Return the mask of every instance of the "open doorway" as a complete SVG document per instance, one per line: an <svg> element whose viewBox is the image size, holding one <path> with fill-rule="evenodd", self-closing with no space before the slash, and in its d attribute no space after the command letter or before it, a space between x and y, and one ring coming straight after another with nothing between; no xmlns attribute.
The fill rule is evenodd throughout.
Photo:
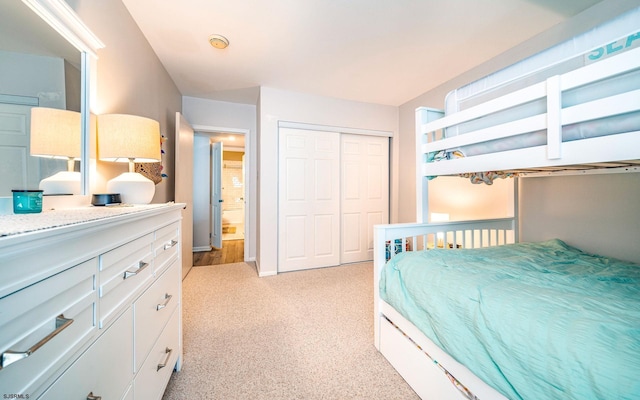
<svg viewBox="0 0 640 400"><path fill-rule="evenodd" d="M223 147L222 168L222 214L221 218L222 228L222 241L237 240L244 240L245 224L245 208L244 161L245 155L244 148L231 148L227 146Z"/></svg>
<svg viewBox="0 0 640 400"><path fill-rule="evenodd" d="M194 266L223 264L246 261L247 247L245 240L245 234L249 222L247 216L247 198L245 190L247 186L247 157L244 156L248 146L245 135L234 132L201 132L197 130L194 137ZM221 156L216 156L216 147L221 152Z"/></svg>

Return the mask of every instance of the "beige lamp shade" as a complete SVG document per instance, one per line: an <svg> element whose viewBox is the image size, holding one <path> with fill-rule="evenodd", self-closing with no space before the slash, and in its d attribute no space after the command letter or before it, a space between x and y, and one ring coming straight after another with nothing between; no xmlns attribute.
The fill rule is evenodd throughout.
<svg viewBox="0 0 640 400"><path fill-rule="evenodd" d="M161 158L161 139L158 121L143 117L123 114L104 114L97 117L98 156L100 160L118 162L159 162Z"/></svg>
<svg viewBox="0 0 640 400"><path fill-rule="evenodd" d="M79 112L52 108L34 107L31 111L30 150L31 155L37 156L70 159L79 159L81 156L81 116Z"/></svg>

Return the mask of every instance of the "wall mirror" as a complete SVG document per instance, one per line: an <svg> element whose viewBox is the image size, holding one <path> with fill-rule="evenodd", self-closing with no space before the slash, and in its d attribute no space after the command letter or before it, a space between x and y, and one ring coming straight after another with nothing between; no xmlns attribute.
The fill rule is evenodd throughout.
<svg viewBox="0 0 640 400"><path fill-rule="evenodd" d="M38 189L44 180L63 172L74 172L67 179L78 180L70 185L63 184L61 189L55 184L42 187L46 194L88 194L89 120L89 80L90 64L96 60L95 51L103 46L82 23L70 7L62 0L0 0L3 10L0 16L0 174L0 197L11 196L11 189Z"/></svg>

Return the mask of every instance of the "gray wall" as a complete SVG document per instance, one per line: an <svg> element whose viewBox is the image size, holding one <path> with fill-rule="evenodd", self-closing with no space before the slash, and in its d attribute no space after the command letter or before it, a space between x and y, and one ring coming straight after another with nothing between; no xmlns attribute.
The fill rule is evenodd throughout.
<svg viewBox="0 0 640 400"><path fill-rule="evenodd" d="M640 173L524 178L520 180L520 195L521 241L537 241L558 238L585 251L640 263Z"/></svg>
<svg viewBox="0 0 640 400"><path fill-rule="evenodd" d="M97 104L92 104L92 111L97 114L114 113L132 114L154 119L160 123L161 132L167 139L163 146L165 151L162 162L167 178L157 185L153 203L161 203L174 199L174 159L175 113L181 110L182 98L181 94L142 33L121 1L69 0L69 4L94 34L105 44L104 48L98 51L97 72ZM98 162L96 181L97 192L110 179L127 170L127 164Z"/></svg>

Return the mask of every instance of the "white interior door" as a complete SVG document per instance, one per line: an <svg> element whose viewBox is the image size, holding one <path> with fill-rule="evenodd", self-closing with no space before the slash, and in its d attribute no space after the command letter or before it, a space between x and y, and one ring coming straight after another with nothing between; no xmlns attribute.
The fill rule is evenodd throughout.
<svg viewBox="0 0 640 400"><path fill-rule="evenodd" d="M223 143L221 142L215 142L211 144L211 245L215 248L219 249L222 248L222 210L223 202L222 193Z"/></svg>
<svg viewBox="0 0 640 400"><path fill-rule="evenodd" d="M25 105L0 103L0 170L2 177L0 181L0 196L11 196L11 189L38 189L40 178L38 159L30 156L30 141L29 137L30 127L30 111L33 106Z"/></svg>
<svg viewBox="0 0 640 400"><path fill-rule="evenodd" d="M340 261L340 184L339 164L340 150L340 134L336 132L312 131L287 128L281 128L279 132L279 194L278 271L281 272L338 265Z"/></svg>
<svg viewBox="0 0 640 400"><path fill-rule="evenodd" d="M389 141L387 137L382 137L347 134L341 134L341 172L342 176L341 185L342 218L341 225L341 263L348 263L373 260L373 226L377 224L385 224L389 222Z"/></svg>
<svg viewBox="0 0 640 400"><path fill-rule="evenodd" d="M175 201L178 203L185 203L186 207L182 214L181 230L182 232L182 275L183 279L188 273L193 265L193 159L193 151L194 133L193 129L180 112L176 112L176 121L175 160Z"/></svg>

